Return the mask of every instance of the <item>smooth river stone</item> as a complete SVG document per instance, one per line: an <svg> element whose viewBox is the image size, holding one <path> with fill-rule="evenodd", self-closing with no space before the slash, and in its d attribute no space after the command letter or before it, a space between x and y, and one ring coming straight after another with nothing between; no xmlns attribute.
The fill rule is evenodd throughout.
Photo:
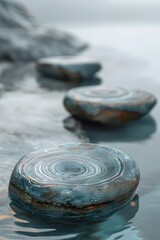
<svg viewBox="0 0 160 240"><path fill-rule="evenodd" d="M110 208L111 204L121 206L133 197L136 191L140 177L139 170L134 160L121 151L108 146L103 146L92 144L84 144L70 143L34 152L22 158L15 167L11 176L9 188L9 194L14 204L30 212L49 217L84 216L94 212L99 213L99 208L105 209L106 207Z"/></svg>
<svg viewBox="0 0 160 240"><path fill-rule="evenodd" d="M155 105L157 100L153 95L147 92L139 90L132 89L128 90L124 88L117 88L95 87L88 87L82 88L76 88L69 91L66 95L64 99L64 106L70 113L79 118L95 122L99 122L105 124L116 125L126 123L126 122L138 119L149 113L149 112Z"/></svg>
<svg viewBox="0 0 160 240"><path fill-rule="evenodd" d="M98 72L101 68L101 64L93 60L85 58L86 57L58 57L56 58L45 58L38 61L37 68L38 72L42 74L43 76L64 80L81 80L85 79L92 78L96 72Z"/></svg>

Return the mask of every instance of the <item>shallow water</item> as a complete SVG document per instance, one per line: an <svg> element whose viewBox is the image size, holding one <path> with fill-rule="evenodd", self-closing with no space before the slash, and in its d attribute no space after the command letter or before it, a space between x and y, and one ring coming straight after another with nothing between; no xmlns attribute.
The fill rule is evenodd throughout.
<svg viewBox="0 0 160 240"><path fill-rule="evenodd" d="M160 172L159 151L159 145L160 137L159 126L160 114L159 105L157 105L150 115L139 121L134 122L119 128L108 128L98 125L90 124L73 119L63 108L62 99L67 89L77 86L73 83L68 84L63 82L53 81L39 77L34 70L34 65L13 65L4 63L0 65L0 111L1 115L0 120L0 159L1 163L0 170L0 240L17 239L29 239L33 238L42 239L77 239L116 240L120 239L125 240L159 240L160 233L159 222L160 210L159 206L160 198L159 170ZM8 196L8 184L11 172L17 161L25 154L33 150L55 144L73 142L90 142L111 145L124 151L135 159L140 169L141 175L141 181L138 194L139 198L137 197L118 211L102 219L88 219L87 222L83 219L72 222L63 220L47 221L29 215L11 205ZM159 98L160 83L159 78L160 74L159 65L158 33L159 27L113 26L103 26L91 28L84 27L79 29L69 28L75 33L82 36L92 43L92 48L84 54L95 57L103 63L104 69L98 76L102 79L82 83L82 85L95 84L99 84L125 86L143 89L152 92Z"/></svg>

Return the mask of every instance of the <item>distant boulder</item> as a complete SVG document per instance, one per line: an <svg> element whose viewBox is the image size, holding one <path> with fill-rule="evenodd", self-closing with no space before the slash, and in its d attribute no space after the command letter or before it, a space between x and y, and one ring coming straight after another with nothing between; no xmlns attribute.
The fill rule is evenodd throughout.
<svg viewBox="0 0 160 240"><path fill-rule="evenodd" d="M87 45L79 40L68 34L42 26L36 20L26 9L23 5L13 0L0 0L0 59L7 59L13 61L33 61L43 57L53 56L68 55L74 55L85 49Z"/></svg>

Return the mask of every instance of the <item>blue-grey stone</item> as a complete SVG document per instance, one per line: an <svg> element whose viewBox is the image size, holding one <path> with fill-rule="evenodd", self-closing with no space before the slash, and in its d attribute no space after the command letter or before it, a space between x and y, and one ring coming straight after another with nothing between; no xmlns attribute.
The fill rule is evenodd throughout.
<svg viewBox="0 0 160 240"><path fill-rule="evenodd" d="M9 193L12 200L19 205L34 213L49 216L63 216L70 215L74 216L78 214L87 214L91 211L97 211L96 209L103 206L106 207L109 203L118 204L124 204L127 200L132 198L136 191L140 177L139 170L134 160L121 151L108 146L103 146L92 144L83 144L72 143L68 144L56 146L52 148L41 150L32 153L22 158L15 167L11 176L9 188Z"/></svg>
<svg viewBox="0 0 160 240"><path fill-rule="evenodd" d="M102 86L100 87L92 87L76 88L69 91L66 95L64 99L64 105L67 110L72 114L77 117L95 122L99 122L101 123L114 125L119 124L138 119L149 113L151 109L155 106L157 100L153 95L147 92L139 90L131 89L130 90L123 88L107 88Z"/></svg>
<svg viewBox="0 0 160 240"><path fill-rule="evenodd" d="M85 79L92 78L96 72L98 72L101 68L101 64L91 59L90 59L83 57L59 57L55 58L47 58L39 60L37 67L38 72L47 77L50 77L63 80L81 80Z"/></svg>

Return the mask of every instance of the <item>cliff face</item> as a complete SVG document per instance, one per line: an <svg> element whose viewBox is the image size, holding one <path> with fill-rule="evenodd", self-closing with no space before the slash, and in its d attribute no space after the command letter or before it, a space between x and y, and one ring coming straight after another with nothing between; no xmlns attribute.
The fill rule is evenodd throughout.
<svg viewBox="0 0 160 240"><path fill-rule="evenodd" d="M86 44L83 43L69 34L63 33L56 30L50 29L40 25L32 15L20 4L14 1L8 0L0 0L0 59L8 59L12 61L29 61L36 60L42 57L64 55L72 55L76 54L82 50L86 48Z"/></svg>

